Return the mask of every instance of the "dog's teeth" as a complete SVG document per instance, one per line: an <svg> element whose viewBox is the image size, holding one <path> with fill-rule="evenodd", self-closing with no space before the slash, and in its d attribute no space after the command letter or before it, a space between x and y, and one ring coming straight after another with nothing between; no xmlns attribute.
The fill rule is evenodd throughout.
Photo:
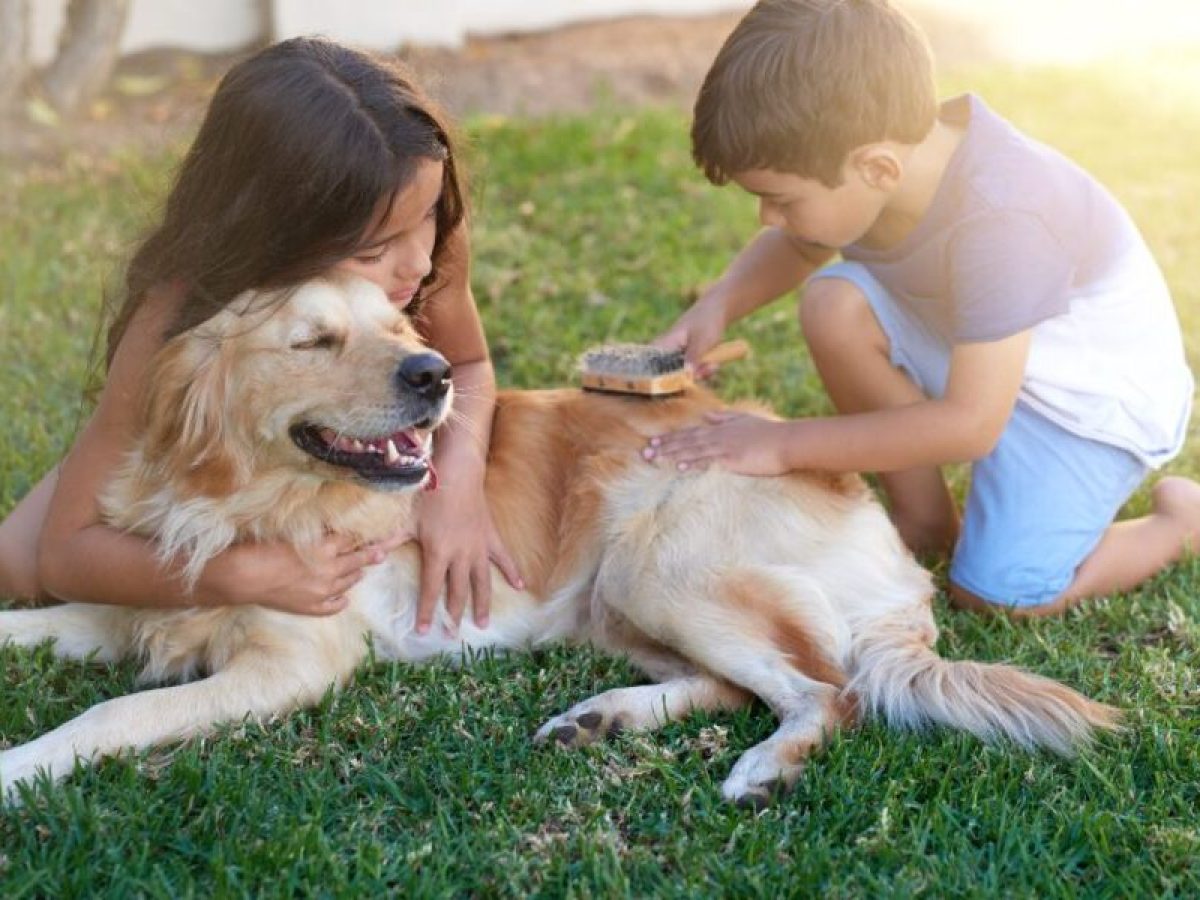
<svg viewBox="0 0 1200 900"><path fill-rule="evenodd" d="M386 443L386 460L389 465L394 465L400 460L400 456L393 441L389 438Z"/></svg>
<svg viewBox="0 0 1200 900"><path fill-rule="evenodd" d="M363 442L358 439L353 439L351 443L351 448L353 452L360 453L364 452L365 448Z"/></svg>

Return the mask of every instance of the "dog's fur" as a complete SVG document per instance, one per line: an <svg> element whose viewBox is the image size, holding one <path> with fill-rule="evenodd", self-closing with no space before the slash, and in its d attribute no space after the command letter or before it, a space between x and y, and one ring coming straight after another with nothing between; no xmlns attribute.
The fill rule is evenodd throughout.
<svg viewBox="0 0 1200 900"><path fill-rule="evenodd" d="M1049 680L1002 665L945 661L935 653L930 578L906 551L884 511L858 477L799 473L777 478L743 477L719 469L687 474L639 459L647 437L696 422L720 403L701 389L670 400L611 397L570 390L501 393L495 413L486 492L496 525L528 583L522 592L494 578L491 626L482 631L466 620L454 640L438 624L424 637L412 631L419 580L419 552L410 544L367 572L343 613L316 619L253 606L162 611L80 604L0 613L0 639L30 646L51 638L59 656L110 661L137 655L149 679L188 681L104 702L36 740L0 753L0 780L6 793L41 770L63 778L76 762L202 734L217 724L270 716L317 701L330 686L340 686L366 657L369 637L379 658L417 661L470 648L525 648L562 640L587 641L630 658L653 683L604 692L547 721L535 738L579 747L621 729L651 729L696 709L734 709L760 697L780 719L779 731L743 755L723 785L727 798L756 805L796 780L809 754L836 729L875 713L896 725L940 724L1067 753L1096 727L1113 727L1116 712ZM410 515L415 489L428 478L422 463L404 471L407 490L379 490L349 468L321 461L292 438L300 424L366 439L421 425L420 440L448 413L452 394L420 394L396 374L403 361L428 352L404 317L366 282L319 280L290 293L248 294L212 319L169 342L155 359L145 433L102 499L110 523L155 538L165 558L183 559L194 579L208 559L237 540L281 539L305 546L329 530L370 542L391 533Z"/></svg>

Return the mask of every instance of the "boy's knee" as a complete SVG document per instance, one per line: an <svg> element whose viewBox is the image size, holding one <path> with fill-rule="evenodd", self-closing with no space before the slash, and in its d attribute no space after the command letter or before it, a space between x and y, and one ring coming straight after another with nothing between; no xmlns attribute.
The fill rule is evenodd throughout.
<svg viewBox="0 0 1200 900"><path fill-rule="evenodd" d="M1166 476L1156 483L1152 491L1152 500L1154 513L1165 517L1172 521L1185 539L1194 545L1200 534L1200 484L1190 479L1177 476ZM1192 552L1199 551L1200 547L1192 546Z"/></svg>
<svg viewBox="0 0 1200 900"><path fill-rule="evenodd" d="M864 293L852 282L838 278L822 278L808 283L802 295L799 307L799 318L802 332L808 345L815 349L860 346L866 341L886 352L887 340Z"/></svg>

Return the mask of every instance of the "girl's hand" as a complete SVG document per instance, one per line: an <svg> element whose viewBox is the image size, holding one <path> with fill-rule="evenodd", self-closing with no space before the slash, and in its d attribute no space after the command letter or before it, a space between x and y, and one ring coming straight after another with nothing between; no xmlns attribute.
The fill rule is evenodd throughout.
<svg viewBox="0 0 1200 900"><path fill-rule="evenodd" d="M745 413L721 411L706 414L706 425L684 429L651 438L643 452L643 457L650 462L660 458L681 470L706 468L714 462L731 471L748 475L765 476L778 475L789 471L787 460L788 423Z"/></svg>
<svg viewBox="0 0 1200 900"><path fill-rule="evenodd" d="M212 559L203 569L196 592L204 605L259 605L290 613L319 616L331 615L345 609L350 589L360 581L365 567L382 562L388 553L404 542L404 535L399 535L365 546L346 536L328 535L314 545L299 548L286 542L245 543L235 545Z"/></svg>
<svg viewBox="0 0 1200 900"><path fill-rule="evenodd" d="M422 561L420 594L416 622L416 632L423 635L429 631L439 595L444 588L451 635L456 634L467 604L471 601L476 627L486 628L489 620L491 597L491 563L495 563L510 585L521 591L525 586L514 562L493 526L482 488L477 484L463 488L447 486L421 496L416 537L421 546Z"/></svg>

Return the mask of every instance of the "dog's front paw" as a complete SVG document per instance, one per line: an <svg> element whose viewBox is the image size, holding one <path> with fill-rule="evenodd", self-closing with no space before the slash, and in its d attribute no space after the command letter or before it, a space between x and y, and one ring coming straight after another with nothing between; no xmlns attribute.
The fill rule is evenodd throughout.
<svg viewBox="0 0 1200 900"><path fill-rule="evenodd" d="M551 719L538 730L534 737L534 742L538 744L555 743L568 747L579 747L591 744L603 738L612 736L620 732L624 727L621 716L607 713L584 702L565 713Z"/></svg>

